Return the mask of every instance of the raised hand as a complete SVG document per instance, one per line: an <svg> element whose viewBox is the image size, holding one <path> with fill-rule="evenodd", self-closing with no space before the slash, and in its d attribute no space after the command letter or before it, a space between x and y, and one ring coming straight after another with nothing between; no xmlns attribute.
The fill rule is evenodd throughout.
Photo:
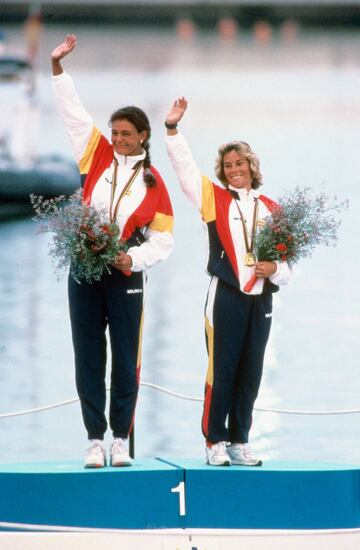
<svg viewBox="0 0 360 550"><path fill-rule="evenodd" d="M64 41L54 49L51 55L51 58L53 62L58 62L70 53L76 46L76 44L77 40L75 35L67 35Z"/></svg>
<svg viewBox="0 0 360 550"><path fill-rule="evenodd" d="M182 97L174 101L173 105L168 113L166 118L166 122L169 124L177 124L182 118L187 108L188 104L186 98Z"/></svg>

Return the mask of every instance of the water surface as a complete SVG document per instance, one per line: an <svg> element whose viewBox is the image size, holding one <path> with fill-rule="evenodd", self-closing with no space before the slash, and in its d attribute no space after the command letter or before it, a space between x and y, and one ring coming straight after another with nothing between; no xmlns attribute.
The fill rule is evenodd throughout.
<svg viewBox="0 0 360 550"><path fill-rule="evenodd" d="M189 98L189 109L182 126L202 171L212 177L217 145L235 139L246 139L259 155L264 176L264 192L275 199L285 189L304 184L350 200L350 210L345 214L337 248L318 249L312 258L296 267L292 282L275 297L273 325L258 406L302 410L360 409L359 343L360 309L359 298L358 219L360 191L359 124L360 51L358 34L303 34L291 45L279 39L265 47L254 44L250 36L242 35L234 42L223 42L214 33L201 33L188 43L176 38L171 31L154 32L106 27L56 27L44 29L38 79L42 111L38 120L38 146L40 153L57 152L71 156L67 137L56 114L48 74L48 54L68 30L79 35L79 48L64 64L74 78L81 97L100 128L106 133L109 114L123 104L136 103L148 112L153 127L152 159L169 186L176 214L176 248L170 259L149 272L143 354L142 379L193 396L201 397L207 362L203 330L203 310L208 281L205 271L206 251L205 233L195 210L180 192L165 151L163 140L163 121L170 103L181 94ZM0 224L0 413L22 410L65 400L75 396L72 349L67 307L66 278L57 279L47 252L46 238L37 235L31 219ZM315 417L260 413L255 413L252 444L266 458L324 460L360 463L359 415ZM80 458L86 443L78 404L47 412L0 421L0 461ZM177 400L143 387L140 393L136 421L136 448L138 456L202 456L203 444L200 428L201 404ZM9 44L18 49L22 39L18 27L8 27Z"/></svg>

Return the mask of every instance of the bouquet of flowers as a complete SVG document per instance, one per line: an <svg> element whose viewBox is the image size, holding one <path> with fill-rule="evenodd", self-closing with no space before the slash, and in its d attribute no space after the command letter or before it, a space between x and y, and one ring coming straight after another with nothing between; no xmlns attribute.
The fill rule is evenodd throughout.
<svg viewBox="0 0 360 550"><path fill-rule="evenodd" d="M335 246L337 241L337 234L341 221L335 215L348 207L348 200L339 202L336 196L331 199L322 192L316 196L312 196L310 187L297 187L292 191L288 191L278 199L279 206L272 211L271 215L266 218L263 226L257 233L255 243L255 251L258 261L286 261L291 265L295 264L302 258L310 257L315 247L319 245ZM254 274L244 288L245 292L250 292L258 279Z"/></svg>
<svg viewBox="0 0 360 550"><path fill-rule="evenodd" d="M127 251L127 246L119 240L119 227L113 223L108 223L108 209L99 210L82 202L82 189L78 189L73 195L68 198L61 196L51 199L45 199L40 196L31 195L30 199L36 214L34 220L40 222L38 233L54 233L49 245L49 253L54 261L57 270L63 270L69 267L72 277L79 283L84 280L89 283L100 280L102 274L106 271L110 273L110 265L121 251Z"/></svg>

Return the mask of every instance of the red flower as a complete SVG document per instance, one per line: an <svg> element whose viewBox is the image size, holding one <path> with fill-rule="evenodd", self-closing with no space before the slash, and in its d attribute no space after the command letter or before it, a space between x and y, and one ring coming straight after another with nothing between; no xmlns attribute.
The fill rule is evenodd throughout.
<svg viewBox="0 0 360 550"><path fill-rule="evenodd" d="M286 261L287 260L287 256L286 255L282 255L281 258L282 261Z"/></svg>
<svg viewBox="0 0 360 550"><path fill-rule="evenodd" d="M102 244L96 245L97 244L93 244L92 243L91 248L94 252L98 252L102 250L106 247L106 244Z"/></svg>
<svg viewBox="0 0 360 550"><path fill-rule="evenodd" d="M119 233L119 229L117 225L112 223L113 224L103 224L101 227L102 231L106 234L110 236L117 236Z"/></svg>
<svg viewBox="0 0 360 550"><path fill-rule="evenodd" d="M88 238L93 239L95 238L95 235L92 230L88 225L84 224L81 224L79 228L80 232L86 235Z"/></svg>
<svg viewBox="0 0 360 550"><path fill-rule="evenodd" d="M287 247L284 243L280 243L278 244L277 244L275 248L279 251L281 252L285 252L287 251Z"/></svg>
<svg viewBox="0 0 360 550"><path fill-rule="evenodd" d="M105 224L101 226L101 230L106 234L109 235L111 234L110 230L109 225Z"/></svg>

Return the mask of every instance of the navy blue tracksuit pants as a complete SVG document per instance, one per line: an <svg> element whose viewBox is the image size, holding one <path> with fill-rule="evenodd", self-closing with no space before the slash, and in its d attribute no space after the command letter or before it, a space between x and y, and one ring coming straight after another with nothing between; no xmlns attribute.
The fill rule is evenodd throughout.
<svg viewBox="0 0 360 550"><path fill-rule="evenodd" d="M224 441L234 443L247 443L252 420L253 406L258 393L262 375L264 354L271 327L272 303L272 294L250 295L243 293L213 277L209 289L206 307L206 338L209 357L209 363L205 391L205 399L202 423L203 433L209 443Z"/></svg>
<svg viewBox="0 0 360 550"><path fill-rule="evenodd" d="M111 268L111 274L105 273L100 281L90 284L83 282L79 285L70 275L68 282L69 304L75 362L76 384L81 403L83 418L89 439L103 439L108 425L105 414L106 396L105 376L106 368L106 328L109 327L110 344L112 356L111 369L110 415L109 420L114 437L127 438L132 426L138 391L143 310L143 276L141 272L127 276L115 268Z"/></svg>

